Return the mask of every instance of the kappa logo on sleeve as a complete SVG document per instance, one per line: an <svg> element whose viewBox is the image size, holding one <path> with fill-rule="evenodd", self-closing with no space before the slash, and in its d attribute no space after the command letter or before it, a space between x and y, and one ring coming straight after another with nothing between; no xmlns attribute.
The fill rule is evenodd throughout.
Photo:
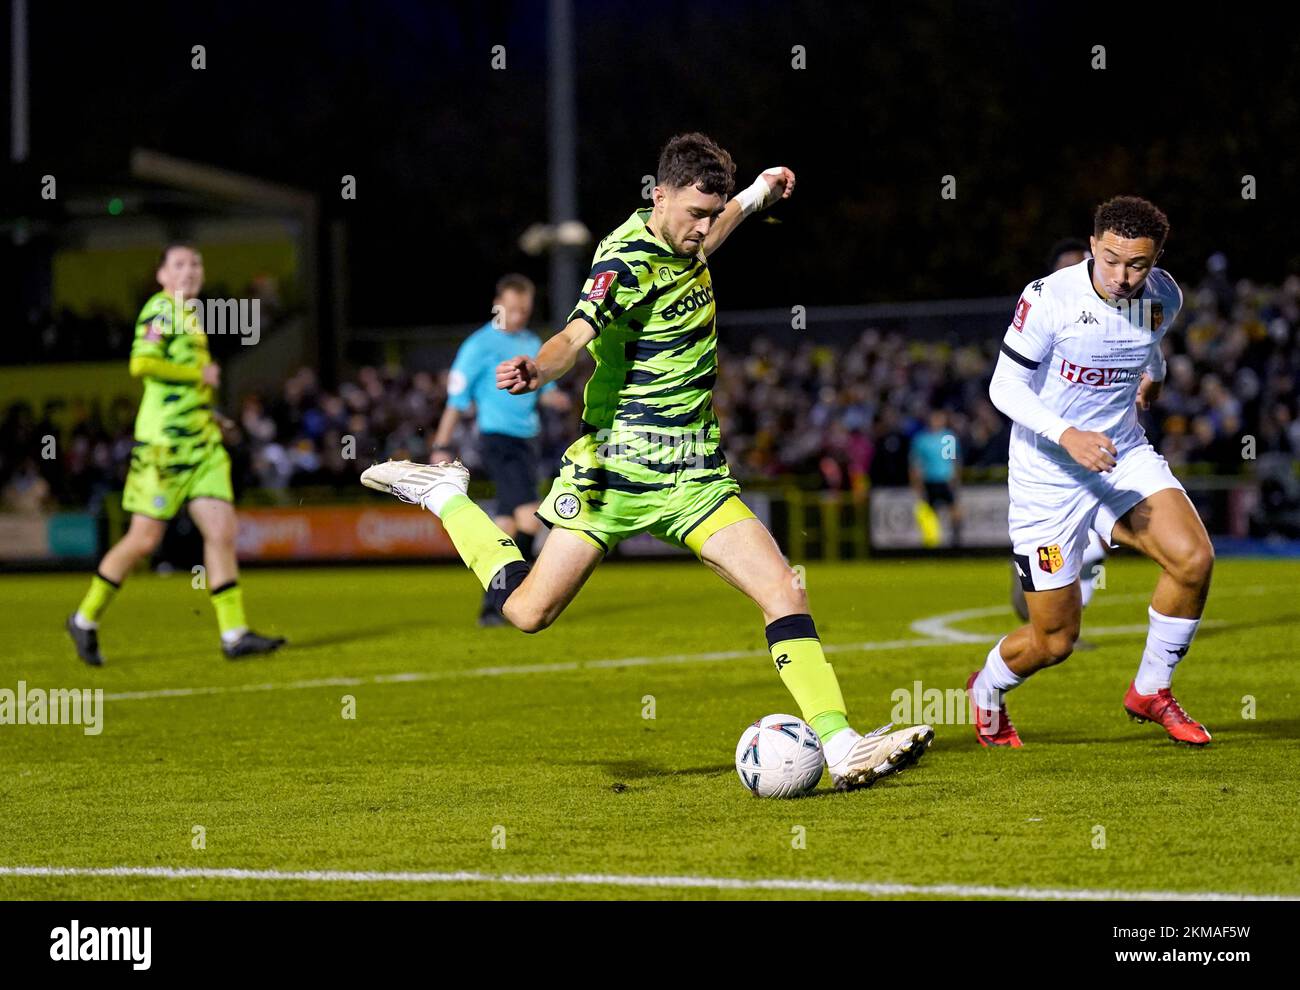
<svg viewBox="0 0 1300 990"><path fill-rule="evenodd" d="M616 277L616 271L604 271L593 277L592 286L587 295L587 301L599 301L605 298L609 289Z"/></svg>
<svg viewBox="0 0 1300 990"><path fill-rule="evenodd" d="M1022 296L1018 303L1013 317L1012 326L1019 332L1023 332L1024 323L1031 309L1031 304Z"/></svg>

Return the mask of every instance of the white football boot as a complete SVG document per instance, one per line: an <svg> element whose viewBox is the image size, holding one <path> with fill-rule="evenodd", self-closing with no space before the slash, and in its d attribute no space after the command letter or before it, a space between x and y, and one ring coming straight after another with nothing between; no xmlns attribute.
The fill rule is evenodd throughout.
<svg viewBox="0 0 1300 990"><path fill-rule="evenodd" d="M448 497L455 494L466 494L471 475L458 459L452 462L441 462L432 465L420 464L408 461L389 461L373 465L363 472L360 479L363 485L378 491L392 494L402 501L428 507L436 514L445 498L437 500L438 505L430 505L425 501L435 487L448 486L443 493Z"/></svg>
<svg viewBox="0 0 1300 990"><path fill-rule="evenodd" d="M883 778L912 766L920 759L934 738L934 731L931 726L923 724L893 731L891 722L866 735L859 735L850 728L842 731L855 733L856 741L835 764L828 763L834 788L843 791L868 787ZM833 741L839 742L839 733Z"/></svg>

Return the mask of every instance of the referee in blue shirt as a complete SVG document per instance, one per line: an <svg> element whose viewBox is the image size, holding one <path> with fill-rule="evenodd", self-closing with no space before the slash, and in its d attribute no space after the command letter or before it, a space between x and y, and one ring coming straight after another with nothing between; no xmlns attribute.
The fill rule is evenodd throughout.
<svg viewBox="0 0 1300 990"><path fill-rule="evenodd" d="M470 335L459 347L448 376L448 400L434 438L431 461L453 460L451 441L461 416L473 409L479 433L481 460L496 489L495 523L518 543L526 558L531 556L531 543L541 524L534 514L538 508L537 439L540 425L537 404L539 400L554 408L567 409L569 399L551 382L538 391L513 395L496 387L495 369L500 362L522 354L537 355L542 340L528 328L535 297L534 282L520 274L507 274L497 281L491 320ZM479 625L500 625L505 621L485 597L479 618Z"/></svg>
<svg viewBox="0 0 1300 990"><path fill-rule="evenodd" d="M928 503L935 512L946 507L950 516L952 545L960 544L961 513L958 501L960 453L956 436L949 428L945 411L935 409L928 414L928 428L921 429L912 437L909 454L909 473L912 486L919 499Z"/></svg>

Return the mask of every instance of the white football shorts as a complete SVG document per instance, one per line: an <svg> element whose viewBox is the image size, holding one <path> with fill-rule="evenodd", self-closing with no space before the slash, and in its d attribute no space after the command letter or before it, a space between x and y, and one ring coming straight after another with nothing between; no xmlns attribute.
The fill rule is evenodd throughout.
<svg viewBox="0 0 1300 990"><path fill-rule="evenodd" d="M1009 532L1013 550L1013 559L1025 592L1051 590L1067 586L1078 579L1092 530L1098 534L1107 547L1117 546L1110 538L1116 521L1146 497L1165 489L1185 491L1165 460L1148 442L1121 453L1113 470L1107 473L1087 472L1082 468L1067 482L1059 470L1047 470L1035 478L1032 473L1012 469L1009 478Z"/></svg>

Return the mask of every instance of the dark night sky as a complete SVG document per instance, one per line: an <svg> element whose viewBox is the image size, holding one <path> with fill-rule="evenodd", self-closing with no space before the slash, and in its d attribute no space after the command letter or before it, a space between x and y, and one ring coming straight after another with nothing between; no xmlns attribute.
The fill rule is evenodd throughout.
<svg viewBox="0 0 1300 990"><path fill-rule="evenodd" d="M788 164L800 174L797 197L776 212L782 222L743 230L714 263L721 303L731 308L1008 294L1039 272L1047 245L1061 236L1086 233L1095 202L1122 191L1149 195L1168 211L1175 230L1163 263L1184 281L1197 277L1210 250L1227 251L1235 274L1271 279L1300 268L1297 240L1300 43L1291 26L1234 4L1230 15L1205 16L1083 5L916 2L902 6L753 2L640 4L576 0L581 217L599 237L640 204L640 181L671 132L705 129L733 152L742 184L768 164ZM546 212L544 5L537 3L411 4L358 0L287 6L231 0L214 7L145 2L123 9L32 3L32 165L92 176L140 145L319 191L329 216L345 218L350 235L352 322L367 325L455 322L481 315L496 275L514 267L546 283L543 264L518 252L516 237ZM357 201L339 200L339 176L358 177ZM191 45L207 45L207 71L189 69ZM491 71L489 49L507 45L508 70ZM1241 200L1241 176L1256 175L1259 200ZM944 174L958 177L956 201L938 195ZM1093 44L1106 45L1108 69L1090 68ZM807 70L789 67L794 44L807 46Z"/></svg>

